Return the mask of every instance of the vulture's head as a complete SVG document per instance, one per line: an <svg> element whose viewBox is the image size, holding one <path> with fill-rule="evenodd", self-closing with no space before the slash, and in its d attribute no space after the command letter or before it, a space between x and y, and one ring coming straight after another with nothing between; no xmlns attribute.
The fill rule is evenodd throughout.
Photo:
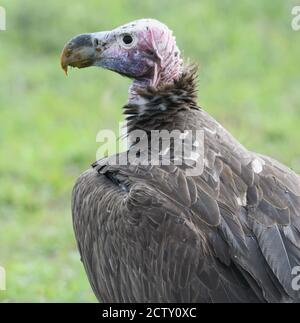
<svg viewBox="0 0 300 323"><path fill-rule="evenodd" d="M97 66L105 68L139 81L147 81L147 84L155 86L161 81L170 81L178 77L181 71L182 60L171 30L165 24L153 19L141 19L108 31L83 34L73 37L64 47L61 57L61 66L67 72L69 66L81 68L92 66Z"/></svg>

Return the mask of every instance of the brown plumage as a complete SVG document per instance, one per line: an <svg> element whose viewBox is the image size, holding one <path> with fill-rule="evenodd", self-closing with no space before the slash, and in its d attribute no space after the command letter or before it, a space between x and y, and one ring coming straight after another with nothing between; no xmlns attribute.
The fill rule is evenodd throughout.
<svg viewBox="0 0 300 323"><path fill-rule="evenodd" d="M219 124L196 104L195 70L185 69L178 80L171 83L138 91L143 103L130 103L123 108L128 120L129 134L133 129L153 130L192 130L203 129L205 133L205 168L201 176L186 176L185 166L147 166L137 165L115 166L109 165L109 157L101 159L79 177L73 191L72 209L75 233L83 263L93 290L100 301L112 302L299 302L299 294L292 289L292 268L300 263L300 179L298 175L275 160L246 150Z"/></svg>
<svg viewBox="0 0 300 323"><path fill-rule="evenodd" d="M74 229L82 261L94 292L100 301L111 302L299 302L299 292L292 289L292 268L300 264L300 178L294 172L272 159L249 151L240 144L219 124L197 105L195 69L184 67L175 39L167 26L153 19L142 19L109 31L78 35L69 41L64 47L61 58L61 66L66 72L69 66L83 68L89 66L100 66L131 78L133 82L130 88L128 104L124 108L131 144L128 150L116 156L120 157L130 155L141 144L133 136L134 130L144 130L146 142L141 148L140 155L147 159L152 147L152 130L189 132L204 131L204 141L193 140L193 145L203 149L204 172L191 177L187 160L181 165L176 164L177 152L173 141L161 152L170 152L171 165L163 165L161 161L145 166L131 162L123 166L110 163L115 156L101 159L79 177L73 191L72 205ZM186 158L194 159L195 155L190 154Z"/></svg>

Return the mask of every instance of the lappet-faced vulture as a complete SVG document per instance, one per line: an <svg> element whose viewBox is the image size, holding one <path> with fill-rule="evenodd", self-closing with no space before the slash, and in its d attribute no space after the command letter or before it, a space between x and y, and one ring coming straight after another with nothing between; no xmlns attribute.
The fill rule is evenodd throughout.
<svg viewBox="0 0 300 323"><path fill-rule="evenodd" d="M137 158L143 154L141 140L132 140L127 151L99 160L78 178L73 191L72 204L73 223L80 255L93 290L99 300L106 302L296 302L300 300L297 282L297 268L300 264L300 177L290 169L270 158L247 150L216 121L197 105L195 69L184 65L174 37L168 27L154 19L141 19L109 31L78 35L70 40L64 47L61 59L62 68L67 71L68 66L78 67L99 66L133 79L129 92L129 99L124 108L129 136L137 130L146 135L146 156L151 150L153 132L178 130L185 137L186 131L192 132L192 148L199 148L202 152L203 167L199 174L192 174L190 161L200 157L193 151L178 164L174 140L166 147L158 149L161 155L169 151L170 163L163 163L161 157L154 163L142 163L132 159L125 163L111 162L112 157L116 161L134 152ZM202 131L204 140L195 140L196 131Z"/></svg>

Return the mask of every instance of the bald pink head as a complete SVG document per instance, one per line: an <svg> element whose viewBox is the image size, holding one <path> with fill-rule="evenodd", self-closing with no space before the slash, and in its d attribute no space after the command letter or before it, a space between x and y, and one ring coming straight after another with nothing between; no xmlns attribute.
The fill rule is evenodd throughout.
<svg viewBox="0 0 300 323"><path fill-rule="evenodd" d="M133 92L138 87L143 87L147 85L151 85L156 87L161 84L166 84L171 82L179 77L181 72L182 62L175 38L172 34L172 32L165 24L153 19L141 19L108 31L79 35L70 40L65 46L62 54L61 61L62 67L67 70L68 65L77 67L98 66L108 69L129 77L135 80L132 87Z"/></svg>
<svg viewBox="0 0 300 323"><path fill-rule="evenodd" d="M120 46L117 50L128 59L128 64L130 65L135 62L136 58L141 62L143 62L147 71L143 77L147 78L151 85L156 86L160 83L167 83L179 77L181 70L182 61L180 57L180 52L176 44L176 40L171 31L165 24L153 19L141 19L115 29L111 32L121 33L121 39L122 38ZM123 51L123 38L122 37L125 32L125 41L128 34L132 38L132 42L126 52Z"/></svg>

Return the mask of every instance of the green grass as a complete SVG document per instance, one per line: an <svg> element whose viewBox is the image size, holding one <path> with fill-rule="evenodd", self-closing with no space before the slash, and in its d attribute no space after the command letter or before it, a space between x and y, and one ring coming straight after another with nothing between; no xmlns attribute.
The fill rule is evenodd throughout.
<svg viewBox="0 0 300 323"><path fill-rule="evenodd" d="M64 43L75 34L91 31L106 30L137 18L150 17L160 19L173 29L184 57L200 64L199 91L199 104L210 113L237 137L249 149L272 156L300 172L300 147L299 143L300 111L300 32L294 32L290 27L293 1L274 0L254 1L250 0L236 1L181 1L177 0L143 1L55 0L46 2L31 0L4 0L0 3L7 10L7 31L0 33L0 139L1 145L0 170L0 265L7 269L7 291L0 291L0 300L7 302L32 301L36 302L73 301L95 301L80 261L73 234L70 210L70 194L76 177L94 161L97 145L95 138L98 131L104 128L118 129L118 122L122 120L121 107L126 101L129 81L110 72L96 69L72 70L67 79L59 68L59 55Z"/></svg>

